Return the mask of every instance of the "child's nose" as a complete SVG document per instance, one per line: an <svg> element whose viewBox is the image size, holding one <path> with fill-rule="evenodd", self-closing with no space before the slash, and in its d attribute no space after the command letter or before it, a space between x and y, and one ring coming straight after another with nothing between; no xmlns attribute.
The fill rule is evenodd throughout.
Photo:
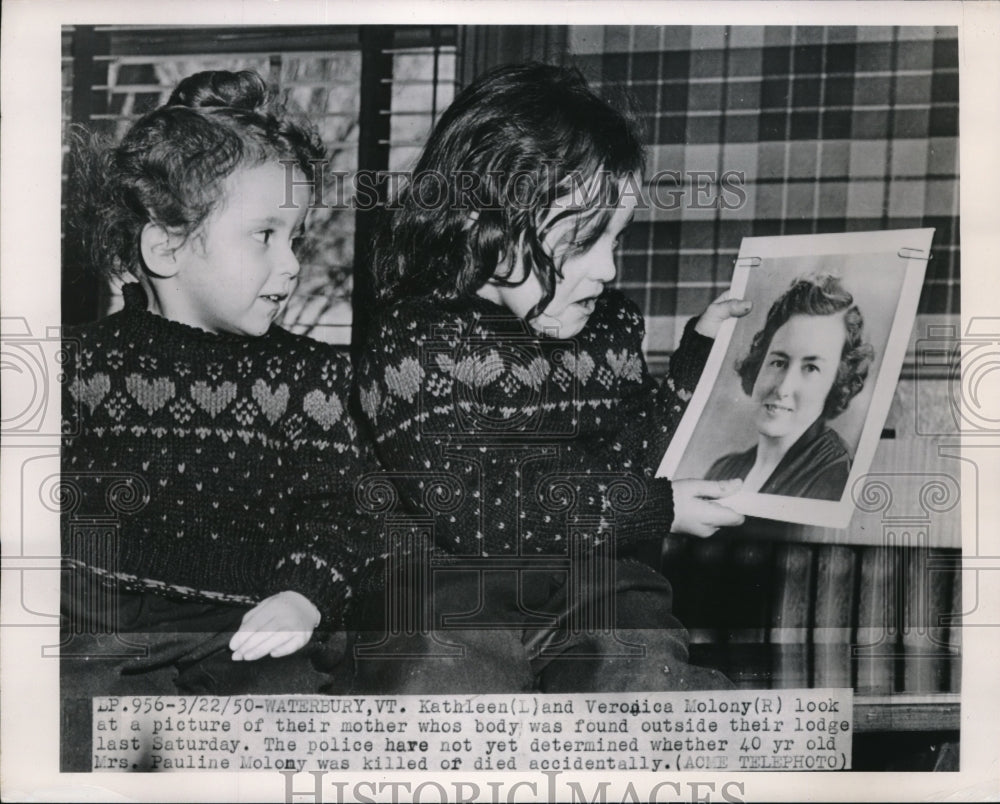
<svg viewBox="0 0 1000 804"><path fill-rule="evenodd" d="M279 274L287 275L293 278L299 274L301 267L298 259L293 251L289 248L281 258L278 267Z"/></svg>
<svg viewBox="0 0 1000 804"><path fill-rule="evenodd" d="M614 280L617 274L616 266L613 258L604 258L595 260L591 269L591 278L597 281L608 283Z"/></svg>

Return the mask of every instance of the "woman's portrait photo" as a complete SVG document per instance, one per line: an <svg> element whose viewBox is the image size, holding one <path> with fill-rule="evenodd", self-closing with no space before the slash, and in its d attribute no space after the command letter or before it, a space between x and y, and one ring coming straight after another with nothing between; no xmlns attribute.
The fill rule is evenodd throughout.
<svg viewBox="0 0 1000 804"><path fill-rule="evenodd" d="M842 437L826 423L845 412L855 396L863 390L874 355L871 345L864 341L864 317L836 275L799 278L770 307L764 327L755 334L749 351L736 367L742 389L752 406L757 436L756 444L746 451L727 454L711 465L707 479L742 479L744 491L833 500L840 499L852 464L852 456Z"/></svg>
<svg viewBox="0 0 1000 804"><path fill-rule="evenodd" d="M913 323L911 288L916 272L922 273L926 262L911 255L929 252L929 230L744 240L733 278L733 293L753 302L752 312L732 326L730 338L721 334L661 470L673 478L740 479L743 487L728 501L743 512L780 520L844 528L850 516L850 481L864 474L875 451L901 365L900 341L904 349Z"/></svg>

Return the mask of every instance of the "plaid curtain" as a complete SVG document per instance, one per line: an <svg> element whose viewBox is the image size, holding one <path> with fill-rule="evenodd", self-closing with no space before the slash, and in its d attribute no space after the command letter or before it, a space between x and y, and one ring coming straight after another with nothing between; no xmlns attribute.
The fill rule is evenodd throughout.
<svg viewBox="0 0 1000 804"><path fill-rule="evenodd" d="M957 29L936 27L663 27L589 26L569 28L569 60L608 91L623 87L633 99L650 144L646 183L652 208L638 215L621 247L619 284L647 313L650 352L672 351L682 319L699 312L728 284L742 237L923 227L936 229L920 313L959 313L958 76Z"/></svg>

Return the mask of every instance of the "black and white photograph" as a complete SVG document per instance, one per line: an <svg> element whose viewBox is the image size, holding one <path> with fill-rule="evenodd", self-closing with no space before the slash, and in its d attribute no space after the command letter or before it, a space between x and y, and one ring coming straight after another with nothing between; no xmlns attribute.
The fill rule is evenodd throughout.
<svg viewBox="0 0 1000 804"><path fill-rule="evenodd" d="M659 471L666 476L743 481L740 490L726 499L732 508L772 519L845 528L854 510L850 483L867 473L902 368L930 251L931 230L907 230L848 234L744 239L730 292L752 303L753 311L715 340L716 359L710 359Z"/></svg>
<svg viewBox="0 0 1000 804"><path fill-rule="evenodd" d="M922 800L930 790L975 801L997 796L997 505L995 257L1000 245L988 178L997 174L1000 3L388 3L373 7L288 0L165 4L4 0L2 89L3 519L2 778L4 800L366 801Z"/></svg>

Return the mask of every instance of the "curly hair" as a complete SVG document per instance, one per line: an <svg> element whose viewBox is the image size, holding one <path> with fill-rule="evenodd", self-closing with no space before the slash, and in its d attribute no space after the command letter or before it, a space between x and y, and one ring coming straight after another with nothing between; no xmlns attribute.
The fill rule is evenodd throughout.
<svg viewBox="0 0 1000 804"><path fill-rule="evenodd" d="M140 233L148 223L157 224L179 236L182 243L198 232L212 211L223 201L224 181L239 168L254 167L269 161L292 160L311 182L316 164L326 157L314 126L290 112L271 94L262 78L255 72L204 71L189 76L179 83L165 104L137 120L117 146L102 146L95 140L76 144L73 162L74 205L70 232L75 233L91 266L111 276L141 271Z"/></svg>
<svg viewBox="0 0 1000 804"><path fill-rule="evenodd" d="M579 70L538 64L502 66L481 76L458 95L434 128L408 182L391 202L392 214L386 216L376 238L373 265L377 291L384 300L413 296L450 301L470 296L490 280L511 286L522 283L533 271L544 293L528 317L536 316L552 299L561 268L543 242L546 231L558 219L574 215L573 249L586 250L601 236L620 200L620 182L643 169L644 151L634 119L594 93ZM571 195L582 190L587 198L582 208L564 210L546 224L545 219L555 202ZM511 277L518 257L524 261L524 277ZM427 189L436 189L437 203L428 203ZM442 202L442 188L447 189L447 201Z"/></svg>
<svg viewBox="0 0 1000 804"><path fill-rule="evenodd" d="M874 354L874 348L864 340L864 322L863 317L852 296L842 285L840 279L831 275L822 274L798 279L770 306L763 328L754 335L748 355L736 364L743 392L750 396L774 334L794 315L809 315L818 316L842 314L845 327L845 339L834 383L827 397L822 414L829 421L844 412L853 398L863 389Z"/></svg>

